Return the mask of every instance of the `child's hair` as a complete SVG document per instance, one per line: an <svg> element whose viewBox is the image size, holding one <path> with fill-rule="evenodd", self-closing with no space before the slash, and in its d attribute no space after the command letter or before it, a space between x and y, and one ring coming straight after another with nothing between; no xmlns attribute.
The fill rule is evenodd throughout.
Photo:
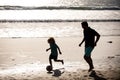
<svg viewBox="0 0 120 80"><path fill-rule="evenodd" d="M48 39L48 43L55 43L55 41L53 37L51 37Z"/></svg>

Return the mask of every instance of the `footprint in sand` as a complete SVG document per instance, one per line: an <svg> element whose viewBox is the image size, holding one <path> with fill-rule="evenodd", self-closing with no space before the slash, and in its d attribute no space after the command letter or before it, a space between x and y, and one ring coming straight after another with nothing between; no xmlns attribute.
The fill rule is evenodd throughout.
<svg viewBox="0 0 120 80"><path fill-rule="evenodd" d="M118 54L114 56L118 56L119 58L120 54Z"/></svg>
<svg viewBox="0 0 120 80"><path fill-rule="evenodd" d="M12 61L15 61L15 59L12 59Z"/></svg>
<svg viewBox="0 0 120 80"><path fill-rule="evenodd" d="M114 56L108 56L108 59L112 59L116 57Z"/></svg>
<svg viewBox="0 0 120 80"><path fill-rule="evenodd" d="M106 43L113 43L113 41L109 41Z"/></svg>

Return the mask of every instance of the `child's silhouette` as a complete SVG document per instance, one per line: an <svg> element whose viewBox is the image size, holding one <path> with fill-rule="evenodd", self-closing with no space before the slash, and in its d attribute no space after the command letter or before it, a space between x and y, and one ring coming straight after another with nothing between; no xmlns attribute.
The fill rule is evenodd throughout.
<svg viewBox="0 0 120 80"><path fill-rule="evenodd" d="M49 62L51 67L53 68L52 62L52 58L55 62L62 62L60 63L64 64L64 61L62 60L58 60L58 50L60 54L62 54L59 47L58 46L55 42L54 38L52 37L48 39L48 43L50 44L50 48L46 49L46 51L50 50L51 48L51 53L49 57Z"/></svg>

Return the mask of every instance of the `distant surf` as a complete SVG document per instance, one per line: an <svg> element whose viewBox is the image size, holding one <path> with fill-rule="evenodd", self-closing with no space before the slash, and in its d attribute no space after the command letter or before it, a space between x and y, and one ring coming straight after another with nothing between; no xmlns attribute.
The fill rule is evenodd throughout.
<svg viewBox="0 0 120 80"><path fill-rule="evenodd" d="M56 20L0 20L0 23L6 23L6 22L11 23L15 23L19 22L17 23L22 22L27 23L31 23L44 22L80 22L84 21L93 22L120 22L120 19L108 19L110 20L104 19L89 19L83 20L85 19L81 20L83 19L79 20L81 19L77 20L76 19L74 20L63 20L60 19Z"/></svg>
<svg viewBox="0 0 120 80"><path fill-rule="evenodd" d="M56 10L64 9L77 10L120 10L120 6L75 6L71 7L67 6L43 6L37 7L27 6L29 7L25 6L17 6L3 5L5 6L0 6L0 10L43 10L41 9L51 10L58 9Z"/></svg>

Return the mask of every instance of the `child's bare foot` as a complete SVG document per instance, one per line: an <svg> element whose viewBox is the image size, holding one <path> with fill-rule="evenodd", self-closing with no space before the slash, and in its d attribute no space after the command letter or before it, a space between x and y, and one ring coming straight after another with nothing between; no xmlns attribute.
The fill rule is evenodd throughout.
<svg viewBox="0 0 120 80"><path fill-rule="evenodd" d="M64 61L63 60L61 61L64 66Z"/></svg>

